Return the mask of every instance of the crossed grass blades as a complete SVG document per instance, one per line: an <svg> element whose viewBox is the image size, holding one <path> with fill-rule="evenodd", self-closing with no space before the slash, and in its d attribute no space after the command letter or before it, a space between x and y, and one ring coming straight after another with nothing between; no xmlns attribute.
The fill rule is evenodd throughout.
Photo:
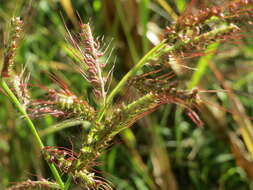
<svg viewBox="0 0 253 190"><path fill-rule="evenodd" d="M31 123L30 117L40 117L48 114L58 118L88 121L90 126L84 137L80 151L76 153L63 147L50 147L41 145L41 151L51 167L58 183L45 180L20 182L9 188L9 190L20 189L67 189L67 185L63 184L57 170L52 169L55 164L61 173L73 178L74 183L78 184L83 189L112 189L112 186L94 172L93 168L96 164L96 160L109 145L114 136L140 119L154 111L164 104L176 104L184 108L189 116L198 126L204 125L195 111L199 101L197 89L186 90L177 78L178 74L171 69L172 63L185 68L189 68L184 60L191 57L202 55L207 46L217 41L221 42L242 37L241 33L244 27L241 23L252 24L251 20L253 16L252 1L242 0L230 2L222 6L201 9L194 14L187 10L179 18L176 23L165 28L164 39L144 56L122 79L110 92L110 81L112 77L112 69L106 74L105 69L107 65L108 59L100 59L107 53L101 47L99 40L94 38L89 24L80 23L80 32L75 36L66 28L66 38L71 46L71 51L78 61L75 66L78 72L89 82L92 89L92 102L97 103L93 107L89 98L84 99L73 93L64 81L54 75L50 75L53 82L57 84L58 89L52 89L39 85L46 93L43 99L35 100L30 97L28 85L29 74L23 71L19 74L15 71L14 56L22 36L23 21L17 17L12 20L12 30L9 37L8 45L4 53L4 62L1 74L1 84L7 95L18 98L19 108ZM117 104L113 102L114 96L125 88L130 88L139 94L131 101L123 101ZM136 71L143 69L144 74L136 76ZM9 90L8 85L12 87L12 91ZM39 136L36 140L40 142ZM34 134L37 134L35 129Z"/></svg>

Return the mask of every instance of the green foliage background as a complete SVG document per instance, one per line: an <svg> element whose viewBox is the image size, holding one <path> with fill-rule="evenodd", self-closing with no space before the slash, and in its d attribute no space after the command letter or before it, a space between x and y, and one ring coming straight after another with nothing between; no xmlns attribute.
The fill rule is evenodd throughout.
<svg viewBox="0 0 253 190"><path fill-rule="evenodd" d="M138 190L159 189L163 190L190 189L238 189L242 190L252 189L253 168L252 155L246 150L244 140L241 135L244 126L233 119L234 109L227 94L223 92L213 93L203 93L203 106L199 115L206 125L200 129L184 114L182 109L178 108L174 105L168 105L163 107L125 131L112 142L113 146L101 157L97 170L107 179L119 189ZM68 45L65 39L65 31L63 20L71 31L78 31L78 21L76 11L84 23L90 22L96 36L105 36L104 43L108 43L112 40L113 54L110 59L112 63L116 57L113 85L153 46L145 34L154 34L159 38L160 32L165 26L170 24L185 6L185 0L141 0L137 1L133 0L118 1L114 0L39 0L35 1L21 0L0 1L0 20L1 42L3 42L9 29L8 23L12 17L22 15L26 24L25 37L17 53L16 61L21 69L25 64L31 75L31 85L36 84L50 85L49 72L53 72L62 77L76 93L84 95L89 91L89 87L79 74L74 71L71 65L73 61L69 55ZM190 87L197 86L203 89L213 89L220 90L221 86L207 63L212 62L223 73L224 79L234 91L239 102L244 106L246 114L242 113L236 114L243 119L247 119L246 115L252 116L253 108L252 96L253 86L253 45L252 34L247 34L240 44L213 44L220 50L218 54L209 54L200 58L196 58L191 61L191 66L198 68L197 72L189 71L180 82ZM40 156L40 152L23 120L5 95L1 91L0 98L0 190L15 182L39 178L52 178L48 167ZM65 146L75 150L80 146L81 138L79 133L80 125L54 133L50 133L43 136L43 140L47 146ZM52 116L34 120L39 131L43 131L56 123ZM34 87L32 97L39 97L43 92ZM125 93L120 98L130 98L135 95ZM2 57L4 42L0 43L0 52ZM224 107L232 112L224 112ZM204 0L200 3L209 2Z"/></svg>

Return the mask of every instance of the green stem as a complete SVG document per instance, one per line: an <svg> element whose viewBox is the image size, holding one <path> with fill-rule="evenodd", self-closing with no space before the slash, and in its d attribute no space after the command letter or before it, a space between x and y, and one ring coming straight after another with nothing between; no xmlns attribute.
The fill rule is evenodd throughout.
<svg viewBox="0 0 253 190"><path fill-rule="evenodd" d="M211 61L215 54L220 44L219 42L215 42L217 43L213 43L208 46L205 52L207 54L204 56L200 57L200 60L199 58L196 68L196 70L193 74L190 81L189 86L188 84L188 89L191 89L198 85L202 78L206 73L207 68L208 70L208 65L210 61Z"/></svg>
<svg viewBox="0 0 253 190"><path fill-rule="evenodd" d="M231 31L238 28L234 25L233 24L227 25L226 26L224 22L224 26L222 26L209 32L207 32L203 34L192 39L187 40L185 41L181 41L177 43L173 46L172 46L165 48L163 52L161 53L167 53L173 51L175 51L181 48L182 47L187 45L191 43L196 43L204 41L206 41L211 40L219 41L220 40L219 36L216 40L217 35L221 35ZM214 42L209 42L209 43L213 43Z"/></svg>
<svg viewBox="0 0 253 190"><path fill-rule="evenodd" d="M174 21L178 20L178 16L174 11L172 7L168 4L166 0L157 0L158 2L163 8L172 18Z"/></svg>
<svg viewBox="0 0 253 190"><path fill-rule="evenodd" d="M44 145L37 132L35 127L33 123L26 112L23 108L21 104L4 80L1 77L0 82L0 84L13 103L15 104L17 108L21 113L24 117L27 123L30 130L31 130L32 134L35 138L41 150L44 148ZM54 164L52 163L48 163L49 166L56 180L61 187L61 189L64 189L64 184Z"/></svg>
<svg viewBox="0 0 253 190"><path fill-rule="evenodd" d="M140 20L141 25L142 29L142 48L144 53L148 52L149 48L148 49L149 45L149 42L147 36L147 31L150 11L149 7L150 3L150 0L140 0L139 3Z"/></svg>
<svg viewBox="0 0 253 190"><path fill-rule="evenodd" d="M72 176L70 175L69 175L65 184L64 190L68 190L72 180Z"/></svg>
<svg viewBox="0 0 253 190"><path fill-rule="evenodd" d="M78 125L83 125L81 126L85 129L89 128L91 124L90 123L90 122L82 120L66 120L66 121L59 123L58 123L43 130L38 131L38 132L41 138L42 137L43 137L54 133L65 129L70 127L74 127Z"/></svg>
<svg viewBox="0 0 253 190"><path fill-rule="evenodd" d="M123 30L126 37L127 43L129 47L130 54L132 58L133 61L136 62L137 62L139 58L138 59L138 54L137 49L134 42L134 39L133 39L129 30L130 27L129 26L126 18L124 14L124 11L121 5L119 0L116 0L115 2L117 13L119 17L120 21L122 25Z"/></svg>

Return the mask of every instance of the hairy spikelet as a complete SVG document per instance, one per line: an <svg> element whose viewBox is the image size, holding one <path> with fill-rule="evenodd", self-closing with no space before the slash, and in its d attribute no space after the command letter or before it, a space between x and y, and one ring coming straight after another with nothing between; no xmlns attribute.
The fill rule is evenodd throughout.
<svg viewBox="0 0 253 190"><path fill-rule="evenodd" d="M52 75L51 77L54 81L60 88L60 90L49 89L42 86L40 87L45 89L48 93L48 99L46 100L38 100L33 102L33 104L30 109L31 114L35 116L38 116L46 114L50 114L56 117L75 118L79 117L80 118L84 120L92 121L94 119L95 115L95 111L93 107L89 105L90 104L86 101L81 99L74 94L67 85L66 83Z"/></svg>
<svg viewBox="0 0 253 190"><path fill-rule="evenodd" d="M12 83L14 91L17 97L25 110L26 110L28 105L30 104L31 100L31 98L29 94L28 87L28 81L30 77L30 75L29 73L26 77L25 74L25 68L21 73L20 75L14 75L13 78Z"/></svg>
<svg viewBox="0 0 253 190"><path fill-rule="evenodd" d="M89 172L85 169L77 171L76 171L74 175L74 180L79 184L80 184L83 189L88 190L112 190L113 188L107 182L103 180L103 178L94 175L96 174Z"/></svg>
<svg viewBox="0 0 253 190"><path fill-rule="evenodd" d="M190 37L187 33L184 35L180 36L180 32L179 34L177 33L178 36L175 37L176 41L172 43L174 48L170 53L170 54L175 55L181 55L183 58L185 54L188 54L197 50L200 51L205 49L211 43L227 39L239 32L240 30L236 25L232 23L230 24L223 23L223 24L218 25L215 30L213 30L207 31L197 35L191 36ZM173 37L169 36L168 35L168 39L173 39ZM171 46L170 42L168 47L169 49Z"/></svg>
<svg viewBox="0 0 253 190"><path fill-rule="evenodd" d="M88 68L87 72L89 76L88 77L90 82L93 87L94 94L97 96L105 96L102 88L104 88L104 81L102 77L102 68L105 66L99 62L99 58L104 54L99 51L99 46L95 41L92 34L89 24L81 24L81 32L80 34L84 48L84 60Z"/></svg>
<svg viewBox="0 0 253 190"><path fill-rule="evenodd" d="M63 93L56 92L51 94L51 99L52 101L47 105L49 105L57 110L64 112L64 115L68 117L81 117L82 119L91 121L93 120L95 115L95 111L86 101L82 100L81 100L76 96L72 94L72 95L67 94Z"/></svg>
<svg viewBox="0 0 253 190"><path fill-rule="evenodd" d="M23 21L18 17L14 17L11 22L11 26L12 30L9 36L10 36L7 46L4 52L4 56L3 67L1 72L1 76L6 77L10 77L14 64L14 59L17 47L18 47L21 38L23 27Z"/></svg>
<svg viewBox="0 0 253 190"><path fill-rule="evenodd" d="M17 184L6 189L7 190L57 190L61 189L59 185L56 183L45 180L37 181L35 181L28 180L23 182L17 183Z"/></svg>
<svg viewBox="0 0 253 190"><path fill-rule="evenodd" d="M81 166L77 164L77 158L80 156L78 155L72 151L63 147L56 147L46 146L42 151L44 157L48 162L53 163L59 168L61 172L71 174L73 177L75 182L79 184L83 189L98 190L108 190L112 188L101 178L97 176L96 177L94 172L89 172L87 167L83 167L82 169L79 169ZM93 166L89 162L89 168Z"/></svg>
<svg viewBox="0 0 253 190"><path fill-rule="evenodd" d="M170 63L178 62L176 64L182 64L185 62L183 60L198 56L202 56L204 51L208 45L214 42L231 41L236 39L241 38L242 25L246 23L252 24L253 14L253 7L252 9L253 2L248 0L239 0L230 2L222 6L222 5L205 8L200 10L194 14L188 10L178 19L176 23L170 26L166 27L165 32L165 37L167 40L168 45L166 49L161 54L162 59L159 59L152 63L158 64L158 61L162 65L169 67L172 65Z"/></svg>
<svg viewBox="0 0 253 190"><path fill-rule="evenodd" d="M122 104L121 108L119 108L114 112L112 117L109 123L110 123L111 132L111 136L113 136L120 132L122 130L127 127L129 127L138 120L157 109L160 104L160 102L156 100L155 95L155 94L151 92L131 103L127 105Z"/></svg>
<svg viewBox="0 0 253 190"><path fill-rule="evenodd" d="M70 172L72 166L74 162L77 158L78 155L72 151L62 147L61 148L57 147L46 146L42 151L44 157L48 162L56 164L56 165L62 172L66 173Z"/></svg>
<svg viewBox="0 0 253 190"><path fill-rule="evenodd" d="M89 23L85 24L81 23L80 25L81 31L79 34L79 39L77 40L71 35L69 31L68 32L68 40L77 53L75 53L76 57L79 59L82 64L79 68L79 72L89 81L92 86L93 90L93 94L94 94L96 98L104 103L106 96L105 86L107 81L110 77L109 76L105 77L103 75L103 70L106 65L107 61L103 62L102 63L100 58L105 54L100 50L100 43L96 40L94 39Z"/></svg>
<svg viewBox="0 0 253 190"><path fill-rule="evenodd" d="M95 111L94 110L86 101L82 100L75 96L69 96L63 93L54 92L50 99L45 101L41 100L37 100L33 102L33 104L30 109L29 109L32 115L36 117L39 116L46 114L49 114L56 117L73 118L80 118L84 120L92 121L94 118Z"/></svg>
<svg viewBox="0 0 253 190"><path fill-rule="evenodd" d="M96 158L94 152L100 153L104 148L108 146L113 137L125 128L129 127L137 121L155 110L164 104L177 104L184 107L188 115L198 126L204 125L192 108L196 105L198 91L195 89L191 91L185 90L181 90L169 85L163 79L159 82L155 81L148 81L150 85L142 84L143 80L136 80L136 83L132 83L140 93L142 97L128 104L127 105L123 103L120 107L114 109L113 112L108 115L105 124L106 127L100 129L94 132L93 137L93 143L87 144L83 147L84 153L83 151L84 158L89 151L92 156L87 159ZM138 79L135 76L134 79ZM165 88L166 84L168 87Z"/></svg>
<svg viewBox="0 0 253 190"><path fill-rule="evenodd" d="M176 104L182 106L187 109L187 112L195 115L196 114L192 109L192 108L196 102L197 95L197 91L195 90L190 91L186 90L179 90L175 88L170 88L172 89L167 89L163 91L156 92L152 91L126 106L122 105L122 107L118 109L114 112L112 117L110 120L109 125L111 126L112 130L111 134L114 135L121 131L123 129L130 126L137 121L142 118L146 115L156 110L160 106L164 104ZM196 116L196 120L193 121L196 123L202 125L202 122L200 121L197 122L197 114Z"/></svg>
<svg viewBox="0 0 253 190"><path fill-rule="evenodd" d="M159 76L158 76L161 71L161 69L158 69L144 74L133 77L129 79L128 86L131 86L138 90L141 95L144 95L150 92L154 92L159 93L164 91L169 90L177 85L178 82L176 81L170 81L169 79L173 78L176 75L172 72L166 73ZM152 77L150 76L153 75Z"/></svg>
<svg viewBox="0 0 253 190"><path fill-rule="evenodd" d="M114 111L107 125L109 125L111 130L110 133L114 135L123 129L130 126L138 120L148 114L156 110L160 106L164 104L176 104L184 107L190 117L194 122L200 126L202 125L202 123L195 112L191 109L197 104L198 96L197 97L198 91L195 89L190 91L186 90L178 89L177 85L179 81L170 81L168 80L175 76L172 72L158 76L160 70L156 70L145 74L133 77L129 81L129 85L135 88L142 97L136 100L131 103L126 105L123 102L122 106ZM151 75L157 75L152 78Z"/></svg>
<svg viewBox="0 0 253 190"><path fill-rule="evenodd" d="M221 23L214 28L199 34L195 35L191 35L192 33L189 34L185 33L181 36L177 36L181 33L173 33L169 32L165 37L166 41L166 47L160 50L160 52L155 55L152 59L148 61L148 64L154 66L159 66L163 68L170 68L174 65L179 65L185 68L190 69L195 69L184 65L184 60L194 57L204 55L204 50L211 44L215 42L227 41L227 40L236 36L240 31L239 27L232 23ZM174 71L179 73L176 70Z"/></svg>
<svg viewBox="0 0 253 190"><path fill-rule="evenodd" d="M175 24L171 26L166 28L166 33L172 36L170 36L173 40L176 37L182 38L184 34L186 37L192 37L200 34L206 30L211 29L211 23L215 24L219 24L221 22L235 22L239 20L245 19L245 21L250 21L252 18L252 8L248 8L253 5L252 0L239 0L237 1L232 1L222 6L218 6L208 7L200 10L195 14L189 11L184 14L179 18Z"/></svg>

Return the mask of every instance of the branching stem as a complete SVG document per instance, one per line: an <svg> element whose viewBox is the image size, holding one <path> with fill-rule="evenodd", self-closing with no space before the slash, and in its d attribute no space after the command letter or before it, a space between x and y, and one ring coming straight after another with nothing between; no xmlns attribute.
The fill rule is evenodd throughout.
<svg viewBox="0 0 253 190"><path fill-rule="evenodd" d="M112 91L107 98L106 101L105 105L101 110L98 115L97 121L99 121L102 119L105 112L108 108L112 102L112 101L114 97L123 87L126 83L129 78L135 74L138 70L142 68L147 61L151 58L160 50L166 46L165 40L161 42L147 53L130 71L124 76L118 84Z"/></svg>
<svg viewBox="0 0 253 190"><path fill-rule="evenodd" d="M191 43L196 43L204 39L209 39L219 34L223 34L232 31L237 28L235 27L237 26L230 24L232 25L225 25L219 28L217 28L209 32L203 34L192 39L185 41L181 41L177 43L173 46L167 47L166 40L164 40L161 42L156 46L149 51L132 69L126 74L112 91L107 98L104 106L98 114L97 121L101 121L104 115L111 104L115 96L123 87L127 82L130 77L132 76L140 69L145 65L145 63L151 59L161 55L162 54L167 53L178 50L179 49Z"/></svg>

